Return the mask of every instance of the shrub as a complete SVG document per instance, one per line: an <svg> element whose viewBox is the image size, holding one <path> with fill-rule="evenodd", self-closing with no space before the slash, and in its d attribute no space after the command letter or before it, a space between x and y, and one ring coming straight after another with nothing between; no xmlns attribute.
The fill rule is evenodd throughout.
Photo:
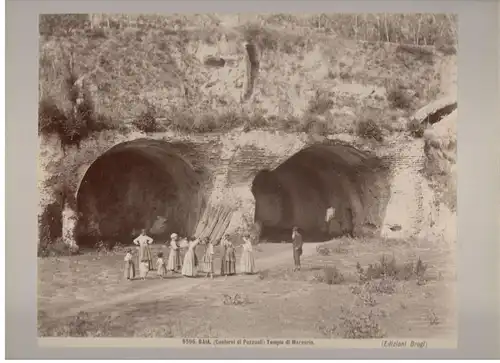
<svg viewBox="0 0 500 363"><path fill-rule="evenodd" d="M64 133L63 126L67 121L67 118L65 114L57 105L53 98L49 96L44 96L39 100L38 111L38 128L39 134L60 134Z"/></svg>
<svg viewBox="0 0 500 363"><path fill-rule="evenodd" d="M141 113L133 122L133 126L139 130L145 133L150 133L158 131L159 127L156 118L157 112L154 106L148 103L146 106L146 110Z"/></svg>
<svg viewBox="0 0 500 363"><path fill-rule="evenodd" d="M73 72L65 79L66 87L66 96L72 105L69 109L65 109L58 105L55 99L51 95L44 94L39 101L38 114L38 133L48 135L53 134L57 135L61 142L62 147L73 145L79 146L82 140L89 136L94 132L110 129L117 128L110 118L95 112L95 106L90 93L85 88L81 89L74 84L78 78Z"/></svg>
<svg viewBox="0 0 500 363"><path fill-rule="evenodd" d="M60 238L55 241L51 242L51 243L44 246L40 245L38 247L38 257L52 257L69 256L73 255L78 254L79 250L77 246L71 246L67 244Z"/></svg>
<svg viewBox="0 0 500 363"><path fill-rule="evenodd" d="M323 92L317 91L314 97L309 101L308 110L311 114L321 115L333 108L334 104L333 100L329 96L329 95Z"/></svg>
<svg viewBox="0 0 500 363"><path fill-rule="evenodd" d="M223 297L223 304L226 305L245 305L249 303L249 299L245 296L241 296L241 295L237 293L233 295L224 294Z"/></svg>
<svg viewBox="0 0 500 363"><path fill-rule="evenodd" d="M408 262L404 264L398 264L393 256L391 259L384 255L380 259L376 264L369 264L367 268L362 268L358 261L356 267L360 281L364 282L379 279L408 280L412 278L423 279L427 266L420 258L415 262Z"/></svg>
<svg viewBox="0 0 500 363"><path fill-rule="evenodd" d="M40 324L40 316L39 319L39 335L42 336L76 337L108 337L113 336L112 325L112 319L108 316L92 316L88 313L81 311L77 315L70 318L63 323L51 328L43 328L43 324Z"/></svg>
<svg viewBox="0 0 500 363"><path fill-rule="evenodd" d="M407 127L408 132L409 130L410 135L416 138L422 138L424 134L425 128L426 130L425 124L415 119L412 119L408 122Z"/></svg>
<svg viewBox="0 0 500 363"><path fill-rule="evenodd" d="M382 129L373 119L369 118L369 119L362 120L357 123L356 133L359 136L366 139L373 139L380 142L383 141L383 134Z"/></svg>
<svg viewBox="0 0 500 363"><path fill-rule="evenodd" d="M343 283L345 279L344 278L343 274L338 270L336 266L332 266L334 267L327 267L323 269L324 277L324 282L329 285L335 285Z"/></svg>
<svg viewBox="0 0 500 363"><path fill-rule="evenodd" d="M317 246L316 249L317 253L322 256L326 256L330 255L330 249L324 246Z"/></svg>
<svg viewBox="0 0 500 363"><path fill-rule="evenodd" d="M436 325L440 324L440 320L439 318L434 311L430 311L428 314L428 320L430 325Z"/></svg>
<svg viewBox="0 0 500 363"><path fill-rule="evenodd" d="M412 108L412 100L403 87L399 86L388 91L387 99L393 108L406 110Z"/></svg>
<svg viewBox="0 0 500 363"><path fill-rule="evenodd" d="M46 206L40 216L38 216L39 244L40 248L44 248L56 241L62 237L62 230L63 226L62 217L62 208L61 204L57 202L53 202Z"/></svg>
<svg viewBox="0 0 500 363"><path fill-rule="evenodd" d="M348 339L373 339L382 338L386 335L375 318L375 315L371 310L368 314L364 313L356 313L351 310L346 309L342 306L341 310L341 314L339 318L341 322L340 326L343 330L343 338Z"/></svg>
<svg viewBox="0 0 500 363"><path fill-rule="evenodd" d="M383 278L381 279L367 282L365 287L366 291L371 294L372 293L380 295L391 295L395 293L396 291L396 286L395 279L391 278Z"/></svg>

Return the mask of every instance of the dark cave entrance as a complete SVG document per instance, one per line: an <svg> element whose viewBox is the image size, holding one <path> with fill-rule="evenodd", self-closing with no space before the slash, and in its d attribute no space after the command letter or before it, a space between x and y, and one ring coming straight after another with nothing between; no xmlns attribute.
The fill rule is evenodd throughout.
<svg viewBox="0 0 500 363"><path fill-rule="evenodd" d="M390 192L386 169L380 168L382 161L347 145L315 145L302 150L291 157L273 170L264 170L258 173L253 182L252 189L256 204L254 220L261 228L260 238L269 242L290 241L293 226L299 226L305 241L319 242L346 235L357 236L365 234L368 228L372 234L374 228L380 228ZM327 220L327 213L334 215Z"/></svg>
<svg viewBox="0 0 500 363"><path fill-rule="evenodd" d="M81 182L77 195L77 209L79 217L75 235L77 242L80 246L91 246L100 240L114 243L129 244L144 227L150 235L159 242L166 242L170 233L175 232L184 236L193 232L197 222L201 205L201 197L197 175L190 165L171 149L167 142L144 139L119 144L109 150L92 163Z"/></svg>

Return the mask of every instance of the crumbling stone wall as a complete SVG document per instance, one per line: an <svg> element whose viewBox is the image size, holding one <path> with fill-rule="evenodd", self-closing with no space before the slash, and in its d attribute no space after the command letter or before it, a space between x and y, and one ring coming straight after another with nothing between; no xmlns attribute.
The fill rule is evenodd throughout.
<svg viewBox="0 0 500 363"><path fill-rule="evenodd" d="M75 164L65 172L74 172L78 174L71 187L76 196L85 174L102 154L116 146L130 141L145 140L136 148L148 148L147 140L155 140L163 143L187 163L196 175L203 201L197 206L190 206L190 211L184 218L193 218L182 231L187 234L195 233L196 223L207 206L223 205L233 209L233 214L227 232L238 232L252 228L256 214L256 195L252 189L255 178L262 170L276 170L300 151L319 144L337 144L352 148L361 156L370 156L382 160L383 166L381 170L366 168L349 170L348 164L337 170L322 169L318 175L325 185L330 185L328 201L321 201L321 195L309 195L305 192L308 181L307 175L302 175L301 182L293 172L293 165L280 178L291 186L286 204L292 208L294 217L293 224L298 222L312 230L316 228L320 229L324 217L321 213L311 214L315 204L322 202L327 206L333 203L339 211L339 217L344 226L351 222L354 235L380 235L403 238L416 235L421 231L430 227L430 210L432 206L432 193L426 186L426 181L418 172L424 160L422 141L399 136L375 147L356 137L341 135L330 139L313 137L306 134L289 134L264 131L236 132L223 135L188 136L172 133L162 133L147 135L138 133L118 134L110 133L98 140L86 140L79 149L68 150L66 155L59 155L60 160L71 160ZM79 212L75 206L65 205L64 221L66 243L75 243L72 232L78 224L75 218ZM271 225L282 218L276 207L277 202L269 196L257 196L260 208L267 209L265 222ZM53 154L41 154L52 159L50 163L45 162L46 180L53 170L49 167L58 163ZM44 187L41 181L41 201L49 201L50 190ZM176 169L167 169L171 166L166 159L165 169L176 174ZM53 146L49 140L42 140L43 146ZM347 212L347 207L352 211L352 221ZM181 189L184 181L178 180Z"/></svg>

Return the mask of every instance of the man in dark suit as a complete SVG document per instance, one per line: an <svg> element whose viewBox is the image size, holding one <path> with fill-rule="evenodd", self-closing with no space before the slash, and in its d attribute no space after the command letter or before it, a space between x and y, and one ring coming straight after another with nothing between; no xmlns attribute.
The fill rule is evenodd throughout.
<svg viewBox="0 0 500 363"><path fill-rule="evenodd" d="M296 227L293 227L292 238L293 251L294 263L294 267L293 271L295 271L300 270L301 266L300 262L300 258L302 254L302 249L303 241L302 236L299 231L298 227L294 226Z"/></svg>

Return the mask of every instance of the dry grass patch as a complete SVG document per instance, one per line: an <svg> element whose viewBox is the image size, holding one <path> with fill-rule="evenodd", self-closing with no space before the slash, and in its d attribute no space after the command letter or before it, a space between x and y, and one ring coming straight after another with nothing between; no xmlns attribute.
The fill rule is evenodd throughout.
<svg viewBox="0 0 500 363"><path fill-rule="evenodd" d="M144 282L118 283L111 278L111 272L121 276L122 255L115 255L63 257L56 265L55 259L43 259L39 305L47 315L39 320L43 335L80 334L77 326L86 326L90 334L105 336L198 337L232 337L236 336L257 337L269 336L276 337L344 338L409 337L452 337L456 327L453 315L453 275L449 273L450 267L449 253L430 241L341 239L323 245L332 250L342 244L348 253L331 253L325 256L316 253L304 256L301 271L292 272L292 258L265 267L255 276L238 276L210 279L183 279L151 280ZM134 297L99 309L84 316L61 319L49 314L53 311L73 308L84 299L89 303L102 300L103 291L112 296L134 293ZM281 244L261 244L262 251L256 254L256 263L273 255L289 255L289 246ZM425 275L428 283L421 285L417 284L418 257L426 264ZM409 261L413 264L411 279L405 279L402 271L409 271ZM357 267L358 262L364 270L362 282ZM324 281L315 281L315 275L320 275ZM335 283L341 274L344 279L341 283ZM370 263L374 272L366 274Z"/></svg>

